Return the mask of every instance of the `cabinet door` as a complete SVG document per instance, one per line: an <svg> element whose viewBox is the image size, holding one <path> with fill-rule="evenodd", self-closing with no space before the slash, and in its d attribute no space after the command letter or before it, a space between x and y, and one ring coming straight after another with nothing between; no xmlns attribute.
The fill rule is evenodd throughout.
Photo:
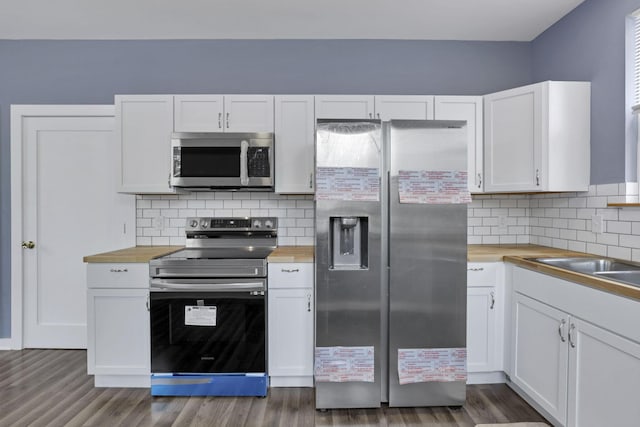
<svg viewBox="0 0 640 427"><path fill-rule="evenodd" d="M175 132L223 132L224 97L221 95L176 95L174 98L174 126Z"/></svg>
<svg viewBox="0 0 640 427"><path fill-rule="evenodd" d="M97 375L150 375L150 330L149 313L147 309L148 297L148 289L88 289L88 341L87 354L89 371Z"/></svg>
<svg viewBox="0 0 640 427"><path fill-rule="evenodd" d="M483 102L482 97L464 96L436 96L434 100L434 108L435 112L434 116L436 120L465 120L467 123L468 147L467 151L468 157L468 187L470 192L475 193L481 193L483 190Z"/></svg>
<svg viewBox="0 0 640 427"><path fill-rule="evenodd" d="M484 96L484 111L485 117L484 124L485 138L484 142L485 182L484 190L488 192L497 191L539 191L544 189L540 186L541 166L541 148L543 135L542 128L542 99L543 91L541 85L531 85Z"/></svg>
<svg viewBox="0 0 640 427"><path fill-rule="evenodd" d="M306 376L311 377L313 373L313 362L314 330L313 325L314 313L312 288L304 289L279 289L269 290L268 294L269 370L269 376Z"/></svg>
<svg viewBox="0 0 640 427"><path fill-rule="evenodd" d="M640 379L640 344L634 342L580 319L570 319L572 325L570 359L568 426L590 427L609 426L627 426L638 425L640 418L640 407L637 396Z"/></svg>
<svg viewBox="0 0 640 427"><path fill-rule="evenodd" d="M418 120L432 120L434 116L434 96L375 96L375 118L385 121L395 119Z"/></svg>
<svg viewBox="0 0 640 427"><path fill-rule="evenodd" d="M496 328L495 309L495 288L491 287L472 287L467 289L467 368L469 372L490 372L496 370L495 365L496 354L495 353Z"/></svg>
<svg viewBox="0 0 640 427"><path fill-rule="evenodd" d="M167 95L117 95L115 99L116 115L116 136L120 143L120 179L119 192L130 193L173 193L174 191L169 185L170 163L170 136L173 130L173 96Z"/></svg>
<svg viewBox="0 0 640 427"><path fill-rule="evenodd" d="M224 98L224 126L226 132L274 132L274 97L269 95L226 95Z"/></svg>
<svg viewBox="0 0 640 427"><path fill-rule="evenodd" d="M316 119L374 119L374 96L340 95L326 95L324 96L315 96L315 113Z"/></svg>
<svg viewBox="0 0 640 427"><path fill-rule="evenodd" d="M513 366L511 380L554 417L564 425L566 418L568 361L568 345L567 338L569 324L567 315L560 311L516 292L515 297L513 332L513 347L514 352L512 356Z"/></svg>
<svg viewBox="0 0 640 427"><path fill-rule="evenodd" d="M305 95L275 96L275 163L276 167L275 180L275 193L307 193L312 194L314 190L314 154L315 134L314 97Z"/></svg>

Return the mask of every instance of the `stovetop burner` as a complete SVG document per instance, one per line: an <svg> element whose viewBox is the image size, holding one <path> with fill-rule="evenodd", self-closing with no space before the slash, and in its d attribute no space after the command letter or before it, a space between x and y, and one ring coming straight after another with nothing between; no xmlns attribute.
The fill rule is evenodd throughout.
<svg viewBox="0 0 640 427"><path fill-rule="evenodd" d="M205 259L266 259L275 248L273 247L231 247L227 248L187 248L162 257L165 259L178 260Z"/></svg>

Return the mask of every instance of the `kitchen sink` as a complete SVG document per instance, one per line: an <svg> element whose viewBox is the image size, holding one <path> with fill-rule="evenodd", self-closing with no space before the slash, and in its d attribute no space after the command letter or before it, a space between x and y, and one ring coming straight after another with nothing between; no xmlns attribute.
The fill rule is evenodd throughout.
<svg viewBox="0 0 640 427"><path fill-rule="evenodd" d="M626 283L627 284L637 287L640 287L640 271L637 270L633 271L612 271L595 273L595 275L605 278Z"/></svg>
<svg viewBox="0 0 640 427"><path fill-rule="evenodd" d="M633 263L607 258L576 257L574 258L532 258L530 260L557 267L562 268L576 272L587 274L600 274L606 272L625 272L632 271L640 273L640 265Z"/></svg>
<svg viewBox="0 0 640 427"><path fill-rule="evenodd" d="M572 258L529 258L529 260L556 267L576 272L609 279L640 287L640 264L608 258L586 257L576 257Z"/></svg>

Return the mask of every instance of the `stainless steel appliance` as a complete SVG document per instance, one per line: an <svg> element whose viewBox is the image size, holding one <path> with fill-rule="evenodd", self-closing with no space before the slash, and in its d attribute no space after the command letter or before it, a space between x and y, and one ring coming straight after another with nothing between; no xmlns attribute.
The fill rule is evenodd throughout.
<svg viewBox="0 0 640 427"><path fill-rule="evenodd" d="M343 121L319 120L317 125L316 154L316 344L315 368L316 408L378 407L385 401L391 406L423 406L462 405L465 400L466 372L466 272L467 238L466 141L466 123L454 121Z"/></svg>
<svg viewBox="0 0 640 427"><path fill-rule="evenodd" d="M274 184L274 138L272 133L173 133L171 140L172 165L170 179L170 184L175 187L185 188L195 191L200 190L225 189L261 191L272 191Z"/></svg>
<svg viewBox="0 0 640 427"><path fill-rule="evenodd" d="M266 358L266 323L267 257L277 245L277 219L272 217L250 218L188 218L186 226L186 249L150 261L151 373L151 395L178 395L265 396L267 391Z"/></svg>

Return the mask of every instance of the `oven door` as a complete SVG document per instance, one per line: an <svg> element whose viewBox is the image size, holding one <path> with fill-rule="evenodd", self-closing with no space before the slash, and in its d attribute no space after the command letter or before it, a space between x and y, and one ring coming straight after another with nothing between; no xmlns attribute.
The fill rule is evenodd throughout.
<svg viewBox="0 0 640 427"><path fill-rule="evenodd" d="M273 140L270 134L175 134L171 141L172 167L170 182L172 186L191 188L269 188L274 186Z"/></svg>
<svg viewBox="0 0 640 427"><path fill-rule="evenodd" d="M266 317L265 302L266 278L236 281L224 280L184 280L152 279L150 295L151 345L151 373L266 373Z"/></svg>

